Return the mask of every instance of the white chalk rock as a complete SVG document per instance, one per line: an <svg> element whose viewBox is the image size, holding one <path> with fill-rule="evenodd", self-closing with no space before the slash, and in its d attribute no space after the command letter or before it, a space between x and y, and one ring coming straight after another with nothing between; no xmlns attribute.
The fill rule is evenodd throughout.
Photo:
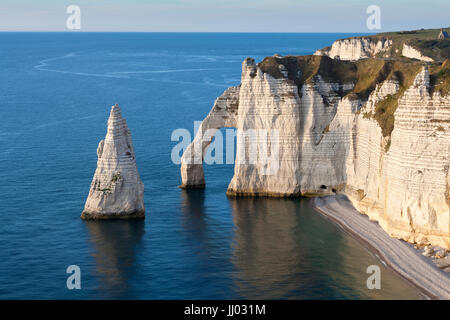
<svg viewBox="0 0 450 320"><path fill-rule="evenodd" d="M402 55L406 57L416 59L427 62L433 62L433 59L429 57L423 55L420 51L409 45L405 44L404 43L402 50Z"/></svg>
<svg viewBox="0 0 450 320"><path fill-rule="evenodd" d="M204 155L208 147L212 141L215 134L218 129L228 127L235 127L239 94L239 87L231 87L226 90L219 98L217 98L212 109L205 119L203 120L193 141L188 147L184 153L181 160L181 171L182 181L181 188L196 188L201 189L205 187L204 173L202 164Z"/></svg>
<svg viewBox="0 0 450 320"><path fill-rule="evenodd" d="M145 218L144 199L144 186L138 173L133 146L130 133L126 121L122 116L119 106L115 105L111 110L109 119L107 132L105 140L100 141L97 151L98 158L97 167L91 185L90 191L81 218L86 220L93 219L110 219L141 218Z"/></svg>
<svg viewBox="0 0 450 320"><path fill-rule="evenodd" d="M354 61L356 60L373 57L380 53L388 50L392 45L392 40L383 38L379 39L366 38L363 37L359 38L353 38L338 40L333 43L331 47L326 48L318 50L313 55L321 55L328 56L333 59L348 60Z"/></svg>
<svg viewBox="0 0 450 320"><path fill-rule="evenodd" d="M337 96L336 92L345 91L352 87L351 83L335 83L325 80L318 75L299 86L285 76L276 78L262 71L250 58L243 62L241 83L239 89L234 91L237 107L232 109L236 115L233 122L238 132L237 148L234 175L227 190L229 195L278 196L292 196L345 193L357 209L379 223L391 236L415 243L429 243L450 249L450 171L450 95L441 96L438 91L431 94L428 68L423 68L416 76L412 85L404 91L398 100L398 106L394 115L394 128L389 137L383 136L382 128L374 118L366 115L374 112L376 103L398 92L400 88L399 82L394 79L379 82L366 101ZM239 132L254 131L256 142L269 141L263 149L268 150L277 142L279 153L268 152L271 156L264 162L251 163L245 160L254 153L243 139L239 139ZM200 176L204 186L204 176L193 170L189 171L182 167L183 183L189 187L189 182ZM264 137L272 132L278 132L275 142ZM200 161L205 149L200 147L198 155ZM221 127L217 121L213 128ZM205 125L209 120L209 115L205 120Z"/></svg>

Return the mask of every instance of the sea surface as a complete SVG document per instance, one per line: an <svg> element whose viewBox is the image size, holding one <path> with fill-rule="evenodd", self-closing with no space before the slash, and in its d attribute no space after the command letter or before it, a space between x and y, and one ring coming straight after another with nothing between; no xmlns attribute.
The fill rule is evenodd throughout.
<svg viewBox="0 0 450 320"><path fill-rule="evenodd" d="M218 164L205 166L207 189L187 191L178 188L180 181L179 166L171 161L171 150L179 142L170 140L173 130L183 127L193 133L195 121L205 118L216 99L227 87L240 84L241 62L249 55L258 61L274 53L299 55L310 54L334 41L354 34L100 33L0 33L0 203L1 213L0 236L0 299L343 299L414 299L422 297L414 287L388 269L359 243L313 209L309 199L228 199L225 193L233 174L233 165ZM96 147L105 134L110 108L115 103L119 104L131 130L139 171L145 187L146 220L142 221L85 222L80 218L97 162ZM366 268L377 264L381 269L381 290L368 290ZM81 290L68 290L66 268L77 264L81 271Z"/></svg>

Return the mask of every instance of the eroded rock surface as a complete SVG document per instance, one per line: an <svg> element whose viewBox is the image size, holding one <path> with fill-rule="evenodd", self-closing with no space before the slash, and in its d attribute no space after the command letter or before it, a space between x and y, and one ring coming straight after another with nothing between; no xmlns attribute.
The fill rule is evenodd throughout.
<svg viewBox="0 0 450 320"><path fill-rule="evenodd" d="M107 133L105 139L100 141L97 151L98 158L96 170L91 185L88 197L83 211L81 217L83 219L110 219L145 218L144 199L144 186L141 180L137 169L135 155L130 133L126 121L122 116L119 106L115 105L111 109L108 125Z"/></svg>
<svg viewBox="0 0 450 320"><path fill-rule="evenodd" d="M205 183L203 165L203 157L206 150L210 144L217 130L221 128L232 127L236 127L237 115L237 111L240 86L228 88L219 98L217 98L211 111L202 122L193 141L188 147L184 153L181 160L181 171L182 183L181 188L205 188Z"/></svg>
<svg viewBox="0 0 450 320"><path fill-rule="evenodd" d="M402 55L409 58L416 59L427 62L432 62L433 60L432 58L425 56L418 50L411 46L404 43L402 51Z"/></svg>
<svg viewBox="0 0 450 320"><path fill-rule="evenodd" d="M429 70L418 62L399 64L389 61L370 59L358 62L337 61L324 57L272 57L257 65L250 59L244 60L240 90L233 89L233 122L214 121L217 102L205 121L205 128L217 129L222 126L235 126L238 130L261 129L279 131L279 169L272 175L262 174L266 168L257 164L237 163L245 150L238 141L234 175L227 190L230 195L275 196L291 196L345 193L357 209L379 223L392 236L409 241L450 247L449 173L450 161L450 94L432 88ZM194 170L182 165L183 185L204 186L203 170L200 163ZM210 140L209 136L198 155L202 155Z"/></svg>
<svg viewBox="0 0 450 320"><path fill-rule="evenodd" d="M339 40L334 42L331 47L326 48L322 49L316 51L315 55L324 55L334 59L347 60L353 61L365 58L375 57L376 55L388 50L392 44L391 40L383 38L384 39L375 39L360 37L355 38L345 39Z"/></svg>

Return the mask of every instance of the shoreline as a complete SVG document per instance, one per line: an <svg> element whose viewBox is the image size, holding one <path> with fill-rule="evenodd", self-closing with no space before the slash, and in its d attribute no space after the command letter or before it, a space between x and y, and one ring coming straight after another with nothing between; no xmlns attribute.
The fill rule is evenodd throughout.
<svg viewBox="0 0 450 320"><path fill-rule="evenodd" d="M370 251L376 255L387 266L418 289L422 293L427 297L431 299L450 299L450 275L436 267L430 258L425 257L416 249L411 245L398 239L390 237L378 224L356 210L348 199L343 195L334 196L318 197L313 200L313 208L338 225L364 245Z"/></svg>

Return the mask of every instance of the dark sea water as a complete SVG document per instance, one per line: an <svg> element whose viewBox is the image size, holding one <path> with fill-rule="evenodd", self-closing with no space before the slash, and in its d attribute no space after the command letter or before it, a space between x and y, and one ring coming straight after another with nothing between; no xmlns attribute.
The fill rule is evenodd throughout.
<svg viewBox="0 0 450 320"><path fill-rule="evenodd" d="M193 121L202 119L209 111L216 97L228 87L240 83L241 63L248 55L258 60L273 54L308 54L350 34L246 34L50 33L0 33L0 204L2 211L0 230L0 299L229 299L233 298L312 299L420 298L418 291L385 267L356 241L312 209L310 200L246 199L228 199L225 192L233 173L233 165L205 166L207 190L184 191L177 187L180 183L179 166L171 162L171 151L177 142L171 141L172 131L178 128L193 130ZM99 141L104 138L110 106L118 102L132 133L139 171L145 186L146 221L128 221L87 222L80 219L96 164L96 149ZM382 290L368 290L366 268L373 264L381 266ZM81 267L81 290L68 290L66 269L70 264Z"/></svg>

